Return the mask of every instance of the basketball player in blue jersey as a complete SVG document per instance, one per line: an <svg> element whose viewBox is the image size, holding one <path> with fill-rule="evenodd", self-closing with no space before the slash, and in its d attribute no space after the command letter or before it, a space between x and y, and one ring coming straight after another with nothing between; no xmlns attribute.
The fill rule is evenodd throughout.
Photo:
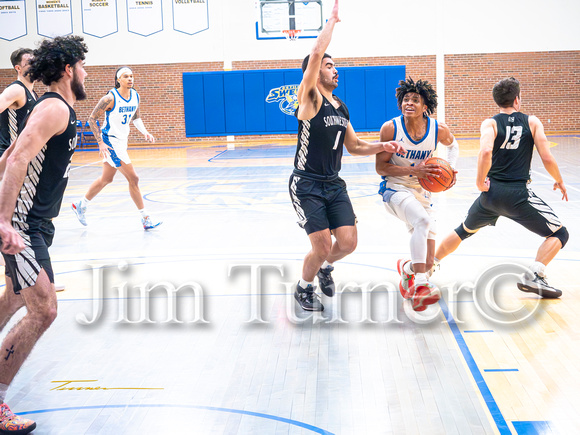
<svg viewBox="0 0 580 435"><path fill-rule="evenodd" d="M339 22L338 11L338 0L336 0L330 17L319 36L309 56L305 58L302 67L304 75L298 90L298 107L295 113L299 121L298 140L294 169L289 181L290 196L299 219L299 225L307 231L312 247L303 262L302 277L296 286L295 299L304 310L320 311L324 309L315 292L314 279L317 275L322 292L328 296L334 296L335 286L331 273L334 263L355 250L357 242L356 219L344 182L338 175L341 165L343 144L352 155L373 155L383 151L405 153L404 147L396 143L369 143L358 138L349 120L349 114L345 104L332 93L338 85L338 74L332 59L325 51L329 44L335 24ZM331 234L336 238L333 244Z"/></svg>
<svg viewBox="0 0 580 435"><path fill-rule="evenodd" d="M427 81L419 80L415 82L409 78L399 82L399 86L396 90L397 104L403 115L387 122L381 127L380 136L381 141L395 140L403 145L408 152L404 155L383 152L376 155L376 171L382 178L379 193L383 198L384 206L387 212L405 222L411 235L410 247L411 260L399 260L397 265L401 278L399 288L404 298L412 300L412 308L417 311L423 311L429 305L438 301L440 297L440 290L428 281L427 272L432 269L434 259L436 230L431 193L422 188L418 178L438 177L441 172L438 165L427 164L423 162L432 156L439 142L445 146L447 153L446 159L454 168L458 154L458 145L448 126L429 117L437 107L437 96L431 85Z"/></svg>
<svg viewBox="0 0 580 435"><path fill-rule="evenodd" d="M457 249L463 240L473 235L480 229L488 225L494 225L500 216L504 216L516 222L545 239L538 251L534 262L530 267L531 273L523 278L523 282L518 283L518 288L525 292L533 292L544 298L559 298L563 292L547 284L545 273L545 267L567 243L569 236L568 232L551 208L529 188L532 155L535 146L545 168L554 180L553 190L559 189L562 194L562 200L568 201L567 191L557 163L550 150L550 145L545 134L543 124L537 117L526 115L520 112L521 105L520 84L514 77L501 80L495 84L492 91L494 100L499 107L499 114L483 122L481 128L480 151L478 157L476 183L478 189L482 192L470 208L464 222L445 238L437 249L435 256L435 264Z"/></svg>
<svg viewBox="0 0 580 435"><path fill-rule="evenodd" d="M126 67L121 67L115 73L115 88L108 92L99 102L90 116L88 121L98 143L100 155L103 159L103 171L101 176L93 182L85 196L80 200L72 204L72 208L81 224L86 226L86 209L91 200L106 186L111 183L118 170L128 180L130 196L140 212L143 228L149 230L159 226L162 222L153 222L145 208L142 195L138 184L139 180L128 154L128 139L131 121L144 136L147 141L154 142L154 138L145 127L139 113L139 94L133 89L134 81L132 69ZM102 131L97 121L105 114L104 125Z"/></svg>
<svg viewBox="0 0 580 435"><path fill-rule="evenodd" d="M6 87L0 95L0 157L15 139L26 115L30 112L38 97L33 89L34 84L27 75L29 67L29 62L32 57L33 50L29 49L18 49L12 53L10 59L13 66L17 73L17 80Z"/></svg>
<svg viewBox="0 0 580 435"><path fill-rule="evenodd" d="M81 37L67 36L43 41L33 54L29 72L31 81L41 80L49 89L37 102L25 121L23 129L11 147L0 185L0 248L10 274L0 294L0 330L4 328L16 311L24 304L27 310L24 316L5 337L0 347L2 354L0 358L0 434L27 434L36 428L36 422L14 415L4 401L9 386L35 344L56 318L57 312L57 300L53 283L53 273L48 249L54 237L54 227L52 220L58 215L67 183L70 163L77 144L76 113L72 107L76 101L86 98L84 83L86 75L83 61L88 50Z"/></svg>

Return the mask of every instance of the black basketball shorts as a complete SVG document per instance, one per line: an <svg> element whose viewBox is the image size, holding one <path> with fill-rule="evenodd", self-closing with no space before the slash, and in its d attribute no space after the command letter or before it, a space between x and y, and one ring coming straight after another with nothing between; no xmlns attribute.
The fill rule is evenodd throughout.
<svg viewBox="0 0 580 435"><path fill-rule="evenodd" d="M508 183L491 180L489 191L481 194L472 205L464 222L464 226L470 233L488 225L494 225L500 216L506 217L518 223L527 229L543 237L548 237L562 227L562 223L551 208L528 187L525 182L518 182Z"/></svg>
<svg viewBox="0 0 580 435"><path fill-rule="evenodd" d="M346 188L346 184L342 179L338 178L332 181L323 181L308 179L292 173L289 182L289 190L292 203L299 219L297 224L309 234L326 229L332 230L344 226L354 226L356 222L356 217Z"/></svg>
<svg viewBox="0 0 580 435"><path fill-rule="evenodd" d="M48 249L52 243L54 232L54 227L52 222L44 222L40 228L33 230L19 233L22 237L25 243L25 249L18 254L14 255L2 254L6 263L5 270L5 275L11 279L14 293L19 294L21 290L35 285L41 270L44 269L51 283L54 283L54 277Z"/></svg>

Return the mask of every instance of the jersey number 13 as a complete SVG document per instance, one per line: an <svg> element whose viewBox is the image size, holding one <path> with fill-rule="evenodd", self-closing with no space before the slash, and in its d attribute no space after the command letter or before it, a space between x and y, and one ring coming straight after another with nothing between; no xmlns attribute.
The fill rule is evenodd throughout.
<svg viewBox="0 0 580 435"><path fill-rule="evenodd" d="M516 149L519 147L520 141L523 131L522 126L506 126L506 136L505 140L499 149Z"/></svg>

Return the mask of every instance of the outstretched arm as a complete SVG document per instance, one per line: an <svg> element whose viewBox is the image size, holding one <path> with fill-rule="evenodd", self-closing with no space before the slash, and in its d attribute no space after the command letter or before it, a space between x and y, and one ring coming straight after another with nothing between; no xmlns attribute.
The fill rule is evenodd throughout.
<svg viewBox="0 0 580 435"><path fill-rule="evenodd" d="M334 27L340 20L338 16L338 0L335 0L331 15L318 37L309 57L308 65L304 73L303 78L298 90L297 95L299 107L298 115L298 119L305 120L313 118L318 112L322 103L322 97L316 85L318 80L322 59L327 48L330 43Z"/></svg>
<svg viewBox="0 0 580 435"><path fill-rule="evenodd" d="M106 111L110 111L114 106L114 96L109 92L104 96L102 97L93 111L89 117L88 121L91 129L99 146L99 155L103 158L108 157L110 153L110 147L104 143L102 136L101 129L97 122L99 118L103 116Z"/></svg>
<svg viewBox="0 0 580 435"><path fill-rule="evenodd" d="M399 142L389 141L373 143L370 143L357 137L357 136L350 122L349 121L345 136L344 144L350 154L355 155L375 155L384 151L391 154L396 153L404 154L406 151Z"/></svg>
<svg viewBox="0 0 580 435"><path fill-rule="evenodd" d="M559 189L562 194L562 200L568 201L567 191L560 173L558 165L550 150L550 145L545 133L543 125L539 119L534 116L529 116L529 122L536 148L542 160L544 166L550 175L554 178L555 182L553 186L553 190Z"/></svg>

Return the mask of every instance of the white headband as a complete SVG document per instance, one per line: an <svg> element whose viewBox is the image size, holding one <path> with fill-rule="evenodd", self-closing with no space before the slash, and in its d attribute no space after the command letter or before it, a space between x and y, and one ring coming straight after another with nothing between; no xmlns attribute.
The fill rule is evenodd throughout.
<svg viewBox="0 0 580 435"><path fill-rule="evenodd" d="M132 74L132 70L131 69L127 67L123 67L118 71L116 76L118 80L123 74L127 73Z"/></svg>

